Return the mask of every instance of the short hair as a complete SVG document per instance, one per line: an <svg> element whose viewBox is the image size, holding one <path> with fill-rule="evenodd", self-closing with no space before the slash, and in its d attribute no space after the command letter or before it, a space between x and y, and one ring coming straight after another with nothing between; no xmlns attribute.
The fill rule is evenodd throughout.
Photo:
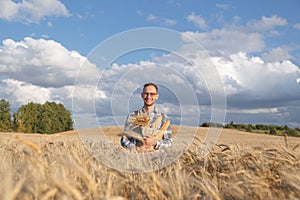
<svg viewBox="0 0 300 200"><path fill-rule="evenodd" d="M150 86L154 86L156 90L157 94L158 92L158 86L155 84L151 82L149 83L144 84L143 91L144 91L146 87Z"/></svg>

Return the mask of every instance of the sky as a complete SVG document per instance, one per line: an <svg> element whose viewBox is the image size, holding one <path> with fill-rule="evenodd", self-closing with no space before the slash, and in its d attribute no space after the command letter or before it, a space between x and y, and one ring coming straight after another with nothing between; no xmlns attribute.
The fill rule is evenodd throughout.
<svg viewBox="0 0 300 200"><path fill-rule="evenodd" d="M35 0L0 0L0 97L10 102L12 112L16 112L19 107L30 102L43 103L48 100L64 104L67 109L71 111L75 122L75 128L91 127L109 125L122 125L127 113L142 106L140 94L144 82L156 82L159 86L159 99L156 105L170 117L173 124L196 125L209 121L242 123L287 125L293 127L300 127L300 4L298 0L209 1L201 0L175 1L177 0L159 1L134 0L130 1L106 1L87 0L83 1Z"/></svg>

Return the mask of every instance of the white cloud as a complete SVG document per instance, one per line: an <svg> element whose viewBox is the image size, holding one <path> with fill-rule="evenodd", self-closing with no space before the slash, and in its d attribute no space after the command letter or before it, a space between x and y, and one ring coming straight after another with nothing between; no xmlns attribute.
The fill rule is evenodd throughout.
<svg viewBox="0 0 300 200"><path fill-rule="evenodd" d="M93 96L94 90L92 90L92 87L89 87L88 90L81 90L82 93L74 95L73 91L75 90L73 85L68 86L68 85L60 87L61 88L45 87L31 84L27 82L20 81L12 79L2 79L0 82L0 95L9 101L14 112L22 105L24 105L30 102L40 103L42 104L48 101L54 101L58 103L62 103L72 112L72 98L80 98L82 103L86 101L86 98L89 98L89 95ZM84 109L86 105L82 105Z"/></svg>
<svg viewBox="0 0 300 200"><path fill-rule="evenodd" d="M265 44L262 35L258 33L249 33L236 30L222 29L215 29L209 32L185 32L184 35L195 40L207 50L213 52L221 52L227 54L231 54L239 52L255 52L260 51L264 48Z"/></svg>
<svg viewBox="0 0 300 200"><path fill-rule="evenodd" d="M290 51L293 50L291 47L285 46L283 47L277 47L270 50L270 51L263 54L262 55L262 59L267 62L272 62L288 60L293 58L294 57L290 55Z"/></svg>
<svg viewBox="0 0 300 200"><path fill-rule="evenodd" d="M256 114L269 113L267 114L274 113L278 113L279 111L279 109L277 108L260 108L256 109L231 109L227 110L228 113L232 113L247 114Z"/></svg>
<svg viewBox="0 0 300 200"><path fill-rule="evenodd" d="M1 1L0 2L0 18L11 21L12 20L18 15L18 10L19 8L18 4L13 1L9 0L3 0Z"/></svg>
<svg viewBox="0 0 300 200"><path fill-rule="evenodd" d="M2 59L0 61L0 72L14 79L45 87L60 87L66 85L73 85L77 72L81 64L85 61L85 57L81 56L78 52L68 50L59 43L52 40L39 39L37 40L27 37L23 41L17 42L10 39L3 40L3 46L0 46L0 55ZM90 67L85 71L81 71L80 76L87 82L93 81L91 74L97 75L100 71L95 66L88 62L85 63Z"/></svg>
<svg viewBox="0 0 300 200"><path fill-rule="evenodd" d="M177 21L172 19L168 19L164 18L163 21L164 24L170 26L176 25L177 23Z"/></svg>
<svg viewBox="0 0 300 200"><path fill-rule="evenodd" d="M142 107L138 90L145 82L153 81L169 89L169 93L166 89L161 89L160 103L169 114L177 116L195 117L189 115L200 104L202 115L209 117L210 94L222 91L224 85L227 96L229 113L238 113L242 115L253 114L251 115L261 114L265 116L274 114L287 116L288 111L279 109L296 102L300 99L299 82L300 72L298 67L290 61L291 57L289 53L292 49L287 46L277 47L262 55L251 56L251 53L263 51L265 47L264 41L265 37L260 31L273 31L274 27L286 25L286 21L278 16L264 17L259 21L253 21L242 27L235 26L212 30L208 32L184 32L182 38L186 42L177 53L189 61L184 60L173 54L165 54L150 61L141 61L140 63L123 65L113 64L107 71L100 71L95 64L89 62L87 58L74 51L66 49L63 45L52 40L26 38L20 42L10 39L4 40L0 50L1 96L10 98L15 106L31 101L42 102L48 100L63 102L68 108L72 108L72 98L74 97L76 112L91 114L106 114L110 115L114 112L121 116L128 114L128 109ZM204 56L205 52L196 48L186 40L185 36L194 39L210 53L211 57ZM177 22L149 14L147 19L152 22L173 24ZM198 23L202 28L207 28L205 20L193 13L189 17L190 22ZM223 81L223 85L215 84L212 63L218 70L219 74ZM199 102L196 107L192 98L194 94L198 98ZM82 69L75 80L79 67ZM103 72L101 80L98 80L99 75ZM78 84L74 88L74 80ZM177 109L179 102L181 111ZM130 105L131 100L135 105Z"/></svg>
<svg viewBox="0 0 300 200"><path fill-rule="evenodd" d="M219 8L226 10L234 8L231 4L216 4L216 7Z"/></svg>
<svg viewBox="0 0 300 200"><path fill-rule="evenodd" d="M279 16L275 15L274 15L270 17L262 16L261 20L256 21L256 20L251 21L247 23L247 28L248 26L249 30L256 31L266 31L271 30L278 26L283 26L287 25L287 20Z"/></svg>
<svg viewBox="0 0 300 200"><path fill-rule="evenodd" d="M176 20L162 17L156 16L152 14L148 14L147 19L147 21L161 24L162 25L173 26L177 24L177 21Z"/></svg>
<svg viewBox="0 0 300 200"><path fill-rule="evenodd" d="M297 23L296 25L295 23L293 27L298 30L300 30L300 23Z"/></svg>
<svg viewBox="0 0 300 200"><path fill-rule="evenodd" d="M46 101L54 101L62 103L71 111L72 109L72 98L80 99L82 110L89 108L89 100L93 100L94 97L100 99L106 98L104 91L95 90L95 86L100 73L100 70L93 64L88 61L87 58L81 55L77 52L68 50L59 43L52 40L38 39L33 39L28 37L19 42L9 39L4 40L2 46L0 46L0 86L0 96L9 100L13 109L16 109L20 106L32 101L39 103L43 103ZM74 81L80 80L79 84L76 88L79 92L74 95ZM83 65L85 70L78 71Z"/></svg>
<svg viewBox="0 0 300 200"><path fill-rule="evenodd" d="M300 97L299 86L295 80L300 76L300 69L295 65L289 61L277 62L264 62L261 57L250 56L245 53L238 53L227 56L217 55L207 58L203 56L201 51L195 51L191 48L182 48L179 54L190 61L197 69L191 65L173 55L166 55L155 59L155 62L143 62L133 65L127 65L119 66L116 64L104 74L101 89L105 91L109 98L112 97L112 104L105 102L98 102L99 110L103 112L108 105L117 105L116 112L125 115L128 111L129 104L128 100L133 91L147 81L154 81L169 88L177 96L178 100L177 105L171 102L174 96L163 96L168 94L162 93L160 97L163 98L162 104L166 106L167 111L171 114L178 115L178 109L176 113L173 108L178 108L178 101L183 111L193 106L193 102L189 100L196 94L200 101L201 106L204 108L210 104L206 99L210 99L210 95L217 92L223 88L219 85L215 88L209 88L207 84L213 85L216 83L211 79L213 68L207 64L211 58L223 81L227 96L229 110L232 113L237 110L241 110L240 114L270 114L275 113L278 117L282 111L278 108L286 106L290 102L297 101ZM188 117L187 113L179 113L183 116ZM109 80L116 80L110 83L115 85L109 85ZM133 101L140 104L136 106L141 106L141 102Z"/></svg>
<svg viewBox="0 0 300 200"><path fill-rule="evenodd" d="M154 21L159 17L154 16L153 14L149 14L147 17L147 20L150 21Z"/></svg>
<svg viewBox="0 0 300 200"><path fill-rule="evenodd" d="M14 107L26 104L29 102L43 103L50 99L51 95L50 90L43 87L38 86L34 85L24 82L16 80L10 79L5 79L0 82L0 83L2 90L0 90L1 96L3 96L7 95L8 98L10 103L12 103L13 107Z"/></svg>
<svg viewBox="0 0 300 200"><path fill-rule="evenodd" d="M244 26L229 25L224 27L220 29L214 29L210 31L206 32L185 32L184 35L195 40L207 50L213 53L220 52L227 55L233 54L241 52L247 53L260 52L265 49L265 43L264 41L266 36L264 34L267 30L269 36L276 36L281 34L274 29L279 26L283 26L287 25L287 21L284 18L274 15L270 17L263 16L260 20L254 20L250 21ZM282 47L274 49L267 54L263 57L267 60L273 61L272 55L280 56L278 61L285 59L290 59L288 51L292 50L287 47ZM206 28L205 20L196 15L193 13L188 16L188 20L197 23L199 27Z"/></svg>
<svg viewBox="0 0 300 200"><path fill-rule="evenodd" d="M0 3L0 18L10 21L19 21L27 23L37 23L43 19L48 16L62 16L66 17L71 16L69 12L63 4L58 0L42 0L44 1L36 0L24 0L21 2L15 2L12 0L1 0Z"/></svg>
<svg viewBox="0 0 300 200"><path fill-rule="evenodd" d="M279 108L300 99L299 84L295 80L299 79L300 71L298 67L289 61L279 62L265 62L259 57L250 56L245 53L238 53L225 56L221 54L205 58L202 51L194 51L190 48L182 48L178 54L188 59L192 65L172 54L166 54L151 61L145 61L135 64L122 65L114 64L102 74L101 80L97 80L99 73L97 68L76 52L69 51L57 43L51 41L41 40L25 39L21 43L10 40L5 41L0 53L6 52L10 49L14 49L15 59L11 56L3 56L5 63L18 63L10 66L0 65L1 74L6 73L9 78L1 80L1 96L9 97L9 101L16 107L31 101L43 103L45 100L62 102L69 109L78 113L89 113L90 115L103 114L110 116L113 112L119 117L118 125L122 125L122 121L130 109L142 106L138 90L145 82L152 81L169 89L169 94L165 89L161 89L160 100L160 106L170 115L178 122L182 119L175 116L185 116L184 123L195 119L194 115L190 116L192 110L198 109L193 101L193 95L197 96L200 103L202 120L209 120L209 106L210 92L215 92L222 87L215 89L207 88L210 82L214 83L210 80L212 68L206 63L212 60L222 79L227 95L229 115L236 113L244 115L251 114L272 114L281 115L283 111ZM39 58L38 54L49 55L40 50L53 45L58 49L49 51L57 53L58 63L52 66L54 75L56 71L62 73L62 77L53 77L59 81L68 79L68 75L59 67L66 68L64 63L70 63L72 59L77 58L76 62L86 63L83 70L79 75L80 82L74 87L73 82L67 81L54 87L50 81L37 81L36 76L48 77L44 74L49 74L47 70L37 70L39 65L47 69L46 63L52 63L48 56L43 56ZM18 65L23 62L16 61L21 57L25 58L23 63L37 63L32 68L25 65ZM25 51L31 52L36 49L35 54L29 60ZM27 76L25 68L30 71L34 76ZM70 59L60 58L61 53ZM79 68L72 68L68 69L74 72ZM72 109L72 97L75 103ZM130 102L136 104L129 106Z"/></svg>
<svg viewBox="0 0 300 200"><path fill-rule="evenodd" d="M295 81L299 76L300 70L298 67L289 61L267 63L263 62L261 58L257 57L252 57L245 54L239 53L230 56L230 59L223 59L220 57L216 57L212 58L218 69L223 79L229 100L230 101L241 101L235 105L239 106L253 104L252 106L260 106L259 102L269 101L269 105L273 105L281 101L285 102L294 101L300 98L300 93L295 91L299 91L299 87Z"/></svg>
<svg viewBox="0 0 300 200"><path fill-rule="evenodd" d="M205 19L200 17L200 16L195 15L195 13L191 13L191 14L187 16L187 18L188 22L192 22L196 24L196 26L200 28L201 29L206 29L208 26L205 21Z"/></svg>

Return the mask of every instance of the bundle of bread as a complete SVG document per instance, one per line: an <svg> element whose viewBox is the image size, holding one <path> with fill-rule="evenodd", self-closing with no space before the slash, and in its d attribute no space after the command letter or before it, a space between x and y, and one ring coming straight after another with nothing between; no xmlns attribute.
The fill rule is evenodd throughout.
<svg viewBox="0 0 300 200"><path fill-rule="evenodd" d="M141 133L138 133L134 131L131 131L127 134L125 133L126 136L137 138L135 139L142 140L143 138L144 137L154 137L159 140L162 139L164 132L168 127L170 123L170 120L166 120L163 125L164 126L161 126L163 118L162 114L161 116L160 114L151 125L149 125L150 119L147 113L142 113L139 115L135 115L130 118L130 122L132 123L133 127L140 127L142 131Z"/></svg>

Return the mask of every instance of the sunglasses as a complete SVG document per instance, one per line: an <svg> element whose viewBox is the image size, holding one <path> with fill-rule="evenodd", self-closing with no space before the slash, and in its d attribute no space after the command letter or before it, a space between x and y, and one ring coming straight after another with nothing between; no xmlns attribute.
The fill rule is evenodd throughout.
<svg viewBox="0 0 300 200"><path fill-rule="evenodd" d="M149 94L151 97L155 97L154 96L158 94L156 93L150 93L144 92L143 91L142 96L147 97Z"/></svg>

